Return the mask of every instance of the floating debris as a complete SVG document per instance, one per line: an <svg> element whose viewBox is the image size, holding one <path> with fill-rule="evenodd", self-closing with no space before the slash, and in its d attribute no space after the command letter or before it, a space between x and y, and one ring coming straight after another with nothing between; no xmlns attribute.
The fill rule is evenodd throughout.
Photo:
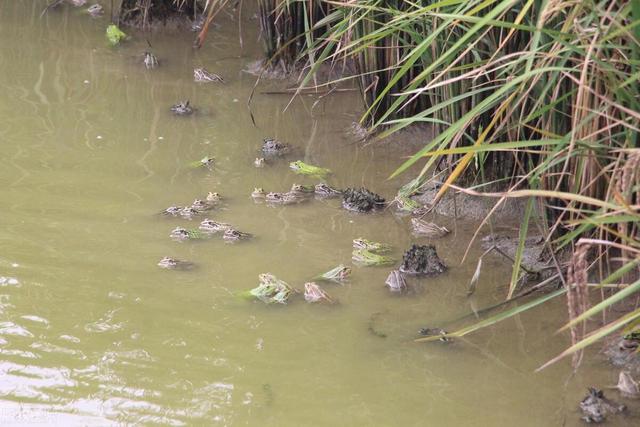
<svg viewBox="0 0 640 427"><path fill-rule="evenodd" d="M342 191L334 188L324 183L318 183L314 188L314 192L317 197L327 198L332 197L337 197L342 195Z"/></svg>
<svg viewBox="0 0 640 427"><path fill-rule="evenodd" d="M353 240L353 248L358 249L365 249L369 251L381 253L386 253L391 251L391 246L385 243L376 242L372 241L362 238L357 238Z"/></svg>
<svg viewBox="0 0 640 427"><path fill-rule="evenodd" d="M285 304L287 303L290 297L296 291L285 282L276 278L272 273L263 273L259 275L259 285L255 288L241 295L256 298L265 303L270 304L274 303Z"/></svg>
<svg viewBox="0 0 640 427"><path fill-rule="evenodd" d="M418 218L412 218L411 221L412 229L414 234L431 238L440 238L450 233L450 232L447 228L443 226L439 226L434 223L425 221Z"/></svg>
<svg viewBox="0 0 640 427"><path fill-rule="evenodd" d="M171 231L170 236L172 238L175 240L191 240L203 239L207 237L204 233L200 232L199 230L187 229L181 227L177 227Z"/></svg>
<svg viewBox="0 0 640 427"><path fill-rule="evenodd" d="M314 282L309 282L304 285L305 290L304 293L304 297L307 302L312 303L325 302L331 304L335 302L321 287Z"/></svg>
<svg viewBox="0 0 640 427"><path fill-rule="evenodd" d="M391 292L397 292L402 293L408 291L408 286L405 279L404 275L398 270L392 270L389 274L385 282Z"/></svg>
<svg viewBox="0 0 640 427"><path fill-rule="evenodd" d="M323 280L341 283L347 280L351 274L352 269L341 264L340 265L326 272L321 275L315 277L314 280Z"/></svg>
<svg viewBox="0 0 640 427"><path fill-rule="evenodd" d="M224 79L218 75L210 72L203 68L194 68L194 81L199 82L213 82L224 83Z"/></svg>
<svg viewBox="0 0 640 427"><path fill-rule="evenodd" d="M423 336L440 336L439 341L446 342L450 342L451 338L447 337L447 333L444 329L435 327L436 328L430 328L426 327L428 328L422 328L419 330L419 334Z"/></svg>
<svg viewBox="0 0 640 427"><path fill-rule="evenodd" d="M110 24L106 30L106 36L108 41L111 46L115 46L119 44L119 43L127 38L127 35L122 31L114 24Z"/></svg>
<svg viewBox="0 0 640 427"><path fill-rule="evenodd" d="M605 397L603 391L592 387L589 387L587 396L580 402L579 406L583 414L582 420L588 423L599 423L603 422L608 414L614 414L622 412L626 410L626 406L612 401Z"/></svg>
<svg viewBox="0 0 640 427"><path fill-rule="evenodd" d="M379 209L385 207L385 199L378 195L364 188L357 189L351 188L347 188L343 193L343 200L342 205L345 209L357 212L365 213L375 209Z"/></svg>
<svg viewBox="0 0 640 427"><path fill-rule="evenodd" d="M396 260L390 257L374 253L368 250L364 249L357 249L352 252L352 260L356 263L365 266L378 266L394 264Z"/></svg>
<svg viewBox="0 0 640 427"><path fill-rule="evenodd" d="M438 256L435 247L432 245L417 245L413 244L406 252L403 257L403 262L400 268L400 271L406 274L421 275L433 275L443 273L448 268Z"/></svg>
<svg viewBox="0 0 640 427"><path fill-rule="evenodd" d="M296 173L304 175L309 175L323 178L332 173L330 169L320 167L304 163L304 162L299 160L290 163L290 168Z"/></svg>
<svg viewBox="0 0 640 427"><path fill-rule="evenodd" d="M170 111L179 116L185 116L190 115L193 113L193 109L190 105L190 100L185 100L187 101L182 101L170 107Z"/></svg>
<svg viewBox="0 0 640 427"><path fill-rule="evenodd" d="M147 51L145 52L144 53L144 58L143 62L146 68L148 69L152 69L156 68L159 64L159 62L157 58L152 52L148 51Z"/></svg>
<svg viewBox="0 0 640 427"><path fill-rule="evenodd" d="M167 269L180 270L187 270L191 269L195 266L192 262L184 261L166 256L160 260L157 265L161 268Z"/></svg>

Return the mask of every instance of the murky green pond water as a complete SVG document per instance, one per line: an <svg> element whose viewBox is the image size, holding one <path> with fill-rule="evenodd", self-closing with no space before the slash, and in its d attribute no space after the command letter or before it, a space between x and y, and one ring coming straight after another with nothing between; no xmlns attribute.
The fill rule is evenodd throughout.
<svg viewBox="0 0 640 427"><path fill-rule="evenodd" d="M354 92L337 93L316 103L317 98L303 97L283 113L289 97L262 93L278 84L259 85L253 103L254 127L246 104L256 78L241 71L259 56L255 21L248 12L243 23L244 47L239 46L236 22L225 16L202 51L191 50L192 33L154 34L150 40L163 67L146 71L137 56L147 48L143 33L119 49L107 48L103 35L108 19L94 20L70 8L38 18L44 2L5 0L0 1L0 276L7 278L0 287L0 424L114 425L119 424L318 426L349 425L392 426L444 425L501 426L579 425L576 405L588 384L614 384L615 374L594 357L572 378L566 362L534 375L533 370L565 347L567 337L551 335L565 317L562 300L449 345L412 343L420 326L436 325L502 299L510 271L501 259L487 260L476 295L469 301L464 293L475 263L459 264L474 225L438 219L455 232L434 244L451 268L445 275L420 281L423 291L414 297L393 297L384 289L387 268L354 268L353 278L346 286L328 285L324 288L341 303L335 306L315 306L298 299L287 306L268 306L239 299L233 294L257 286L257 274L269 271L299 288L311 277L341 263L350 263L351 239L360 236L393 244L396 258L414 241L405 219L387 212L373 216L349 214L334 199L278 208L254 203L248 195L256 185L272 191L286 191L294 182L313 183L290 172L285 161L258 170L252 164L263 137L274 136L297 147L297 157L334 170L330 183L338 187L365 185L390 198L401 181L385 180L403 156L415 149L355 144L343 132L362 110ZM214 190L225 196L225 208L210 215L256 235L253 241L231 246L219 240L177 243L167 236L179 224L197 228L198 221L163 218L154 214L172 204L186 204ZM193 67L204 66L226 78L226 85L198 85L191 80ZM186 272L160 270L155 264L165 255L193 261L199 268ZM167 107L186 97L201 110L195 118L171 117ZM218 166L212 171L188 169L185 165L206 155L215 156Z"/></svg>

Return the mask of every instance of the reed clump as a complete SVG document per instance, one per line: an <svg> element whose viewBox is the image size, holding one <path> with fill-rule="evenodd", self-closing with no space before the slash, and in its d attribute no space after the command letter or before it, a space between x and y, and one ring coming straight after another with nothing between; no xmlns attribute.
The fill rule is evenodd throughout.
<svg viewBox="0 0 640 427"><path fill-rule="evenodd" d="M616 302L640 290L640 151L638 139L640 124L640 2L629 0L595 0L580 2L565 0L472 0L461 2L390 0L331 1L332 11L322 22L328 28L322 36L314 35L304 54L311 65L307 81L325 62L356 61L357 73L352 77L362 88L365 110L360 122L383 137L414 124L431 124L439 133L393 173L396 177L415 165L421 165L420 173L402 195L418 191L430 180L429 173L438 165L445 165L445 179L433 202L452 189L495 198L498 206L511 196L529 200L520 228L520 240L507 297L513 298L521 272L520 263L528 228L536 221L536 205L542 205L544 220L536 222L545 234L551 256L567 249L586 258L580 247L589 246L588 258L580 262L581 274L578 284L575 269L567 275L567 266L557 259L558 273L568 285L553 296L570 292L571 321L566 328L572 328L589 317L605 312ZM575 342L562 356L576 352L614 330L640 328L640 309L635 310L590 333L574 334ZM600 286L624 290L601 294L602 301L588 309L584 301ZM490 184L504 191L496 193L482 192Z"/></svg>

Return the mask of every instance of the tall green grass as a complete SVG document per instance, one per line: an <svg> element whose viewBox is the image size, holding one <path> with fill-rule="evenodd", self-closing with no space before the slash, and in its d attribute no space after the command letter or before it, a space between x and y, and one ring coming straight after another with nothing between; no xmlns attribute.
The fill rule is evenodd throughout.
<svg viewBox="0 0 640 427"><path fill-rule="evenodd" d="M612 322L590 335L585 328L584 320L608 310L620 294L610 295L592 283L625 285L626 297L638 291L640 250L640 150L637 143L640 126L640 1L600 0L536 0L390 0L328 1L333 7L330 14L310 30L317 31L328 27L324 34L313 36L301 56L313 59L305 84L323 63L350 60L357 64L356 80L364 93L365 109L361 122L383 137L414 124L427 123L438 129L438 135L399 167L392 177L405 173L412 165L421 164L421 173L404 192L414 193L429 181L428 171L444 160L448 173L435 201L462 181L473 192L474 186L493 179L508 183L502 192L481 195L495 197L498 204L513 196L530 199L522 224L518 254L522 252L536 202L544 206L545 221L540 222L564 279L573 343L565 355L578 351L598 338L623 327L638 328L639 309ZM521 272L520 259L517 255L506 298L514 297ZM574 255L570 260L559 257L560 252L569 248ZM587 308L595 295L603 300L591 310Z"/></svg>

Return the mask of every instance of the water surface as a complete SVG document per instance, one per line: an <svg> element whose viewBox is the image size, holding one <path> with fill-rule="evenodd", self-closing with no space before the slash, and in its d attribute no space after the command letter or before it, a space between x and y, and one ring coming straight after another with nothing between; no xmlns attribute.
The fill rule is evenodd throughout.
<svg viewBox="0 0 640 427"><path fill-rule="evenodd" d="M574 377L565 362L536 375L533 370L566 347L567 338L552 333L566 318L562 300L447 345L412 343L419 327L437 325L503 299L510 267L498 258L487 259L475 297L468 299L465 291L481 249L472 248L470 262L459 264L475 225L436 217L454 233L434 244L451 268L445 275L420 281L421 292L411 297L392 297L383 286L389 268L354 268L353 278L346 286L328 285L324 288L341 303L336 306L312 306L300 300L278 307L243 301L234 294L256 286L258 273L271 272L299 288L311 277L341 263L350 263L351 240L360 236L393 244L395 258L415 240L408 231L408 219L385 212L371 217L347 213L336 199L276 208L254 203L248 195L256 185L271 191L286 191L294 182L312 184L315 180L294 175L282 161L257 170L252 164L263 137L276 137L296 147L295 157L334 170L329 182L338 187L365 185L389 198L403 181L385 179L414 148L354 143L344 132L362 110L356 92L341 92L321 99L303 96L284 111L290 97L263 93L283 85L268 81L258 86L252 105L255 126L246 104L256 79L242 70L260 56L255 20L246 12L242 27L244 46L239 45L237 21L225 15L201 51L191 50L192 33L139 34L119 49L107 48L103 35L107 18L94 20L70 8L38 18L44 1L0 1L0 275L9 278L0 287L0 423L55 423L69 425L153 424L422 426L427 425L513 426L578 425L576 405L588 384L612 384L617 376L594 357ZM155 214L171 204L186 204L214 190L225 196L225 208L210 215L256 235L255 241L230 246L219 240L177 243L167 237L178 224L196 228L199 220L166 219ZM155 265L165 255L193 261L199 268L190 272L163 271ZM200 85L192 82L192 69L202 65L226 78L226 85ZM171 117L169 105L186 98L200 109L194 118ZM163 66L156 70L145 70L138 55L147 48L148 37ZM209 154L218 160L215 170L190 170L186 165Z"/></svg>

